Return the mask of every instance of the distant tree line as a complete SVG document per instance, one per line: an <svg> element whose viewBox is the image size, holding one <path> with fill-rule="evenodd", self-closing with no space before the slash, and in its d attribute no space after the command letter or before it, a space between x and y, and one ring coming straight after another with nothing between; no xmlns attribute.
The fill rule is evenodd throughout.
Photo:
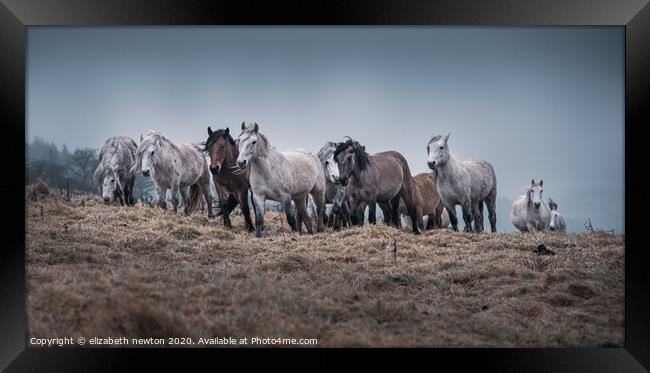
<svg viewBox="0 0 650 373"><path fill-rule="evenodd" d="M36 136L31 143L26 143L26 184L31 184L40 179L46 183L52 188L65 188L69 186L70 190L91 193L100 193L100 185L93 180L94 172L99 163L98 154L98 149L86 147L70 151L65 144L59 149L56 144L44 140ZM147 198L153 199L156 195L154 186L150 179L138 175L135 182L134 191L136 199Z"/></svg>

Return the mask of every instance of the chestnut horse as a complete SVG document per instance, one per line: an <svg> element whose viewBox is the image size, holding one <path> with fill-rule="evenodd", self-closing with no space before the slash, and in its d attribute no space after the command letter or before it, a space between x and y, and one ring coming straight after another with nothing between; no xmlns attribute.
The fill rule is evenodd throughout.
<svg viewBox="0 0 650 373"><path fill-rule="evenodd" d="M413 181L414 196L413 201L415 205L417 224L421 229L425 229L423 217L428 216L426 229L441 228L442 223L441 219L444 208L434 180L430 173L421 173L412 177ZM400 202L400 214L408 215L408 211L403 199Z"/></svg>
<svg viewBox="0 0 650 373"><path fill-rule="evenodd" d="M239 168L236 163L237 158L239 154L235 141L229 134L229 128L214 131L208 126L208 138L204 144L204 151L210 156L210 164L209 169L212 174L213 179L219 200L220 214L223 215L224 226L231 229L231 224L229 214L238 202L244 215L245 227L246 231L253 231L254 227L252 223L248 201L248 195L250 186L248 178L248 172ZM227 195L226 191L231 193ZM235 203L232 202L234 197Z"/></svg>

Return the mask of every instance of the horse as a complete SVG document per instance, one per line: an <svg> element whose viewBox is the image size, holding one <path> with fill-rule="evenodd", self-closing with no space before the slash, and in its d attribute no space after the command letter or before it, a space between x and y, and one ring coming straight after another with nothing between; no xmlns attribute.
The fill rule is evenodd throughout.
<svg viewBox="0 0 650 373"><path fill-rule="evenodd" d="M291 150L284 152L280 152L271 147L266 137L259 130L259 124L242 122L242 132L238 138L238 147L239 153L236 164L242 169L249 168L249 180L253 194L253 198L256 208L256 237L260 237L264 224L265 200L269 199L282 203L284 207L288 223L294 231L302 232L303 221L309 234L313 234L311 221L307 215L307 196L311 195L316 205L317 221L317 232L323 232L323 226L324 204L326 183L324 170L318 157L304 150ZM297 221L290 212L292 199L296 205L297 215Z"/></svg>
<svg viewBox="0 0 650 373"><path fill-rule="evenodd" d="M413 200L413 185L411 173L406 159L399 153L395 151L387 151L370 155L366 153L365 148L356 141L349 139L344 142L338 143L334 155L340 174L339 179L341 184L348 187L348 192L354 200L353 210L357 215L357 223L362 226L364 218L364 212L362 208L366 203L369 207L369 224L376 224L376 202L387 203L390 207L390 224L400 228L399 209L400 198L404 200L411 220L416 221L416 210ZM418 224L413 224L413 234L419 234Z"/></svg>
<svg viewBox="0 0 650 373"><path fill-rule="evenodd" d="M533 179L528 187L525 188L525 194L515 198L512 205L511 218L513 225L522 232L544 231L548 227L551 220L551 213L548 203L542 199L543 187L543 180L537 182Z"/></svg>
<svg viewBox="0 0 650 373"><path fill-rule="evenodd" d="M416 209L416 215L418 226L422 230L426 229L441 228L441 218L444 208L442 202L438 193L436 185L430 173L421 173L413 176L413 199ZM407 208L403 200L400 199L399 214L408 216ZM428 216L427 224L425 227L423 217Z"/></svg>
<svg viewBox="0 0 650 373"><path fill-rule="evenodd" d="M213 218L212 203L210 192L210 173L208 169L208 164L200 148L193 144L184 144L176 145L161 133L151 130L144 136L140 135L140 143L136 152L136 159L130 172L142 172L145 177L151 176L158 194L160 207L166 210L166 191L171 188L173 212L177 213L179 202L179 195L183 198L184 212L188 216L198 205L198 201L202 193L206 201L208 210L208 217Z"/></svg>
<svg viewBox="0 0 650 373"><path fill-rule="evenodd" d="M551 216L550 222L548 228L552 231L556 231L562 233L566 233L566 223L564 217L557 211L558 207L557 203L556 203L550 198L548 204L549 205Z"/></svg>
<svg viewBox="0 0 650 373"><path fill-rule="evenodd" d="M482 160L456 160L449 148L448 141L450 134L444 136L440 135L432 137L427 144L428 165L431 170L444 206L449 214L453 229L457 231L458 220L456 216L455 206L461 204L465 225L464 232L472 232L472 222L474 222L474 232L483 232L483 202L485 202L488 209L491 232L496 232L496 206L497 186L494 168L489 162Z"/></svg>
<svg viewBox="0 0 650 373"><path fill-rule="evenodd" d="M103 199L105 203L109 203L117 198L121 205L133 206L135 203L135 199L133 195L133 190L135 179L135 174L130 171L131 165L133 164L137 147L136 143L130 138L122 136L115 136L106 140L100 150L99 155L99 164L94 173L94 180L100 184Z"/></svg>
<svg viewBox="0 0 650 373"><path fill-rule="evenodd" d="M318 152L317 155L323 166L325 173L326 184L325 195L325 204L332 204L331 214L326 214L328 226L333 226L336 230L342 225L351 226L349 201L346 197L346 187L339 182L339 172L338 167L334 159L334 154L336 147L336 143L328 141L323 146Z"/></svg>
<svg viewBox="0 0 650 373"><path fill-rule="evenodd" d="M248 178L248 172L239 168L236 163L237 158L239 154L235 141L230 134L228 127L214 131L209 127L207 127L208 138L203 144L203 151L209 155L210 159L210 164L209 169L212 174L212 176L218 196L221 213L225 227L231 228L231 224L229 215L233 208L239 203L244 217L245 230L249 231L253 231L254 227L251 219L248 198L250 186ZM235 204L229 202L229 200L235 198ZM230 192L227 197L226 191Z"/></svg>

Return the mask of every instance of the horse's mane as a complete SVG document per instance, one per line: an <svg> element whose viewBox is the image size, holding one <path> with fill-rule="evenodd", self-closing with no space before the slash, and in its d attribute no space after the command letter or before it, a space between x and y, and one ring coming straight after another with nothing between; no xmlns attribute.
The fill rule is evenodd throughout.
<svg viewBox="0 0 650 373"><path fill-rule="evenodd" d="M161 145L167 145L176 151L179 151L178 147L170 140L166 136L161 133L157 132L153 130L149 130L145 135L142 144L149 143L159 140ZM139 149L139 153L143 151L145 147L140 147L143 149Z"/></svg>
<svg viewBox="0 0 650 373"><path fill-rule="evenodd" d="M235 141L229 133L225 135L226 130L224 129L219 129L215 131L214 131L210 134L208 138L205 142L201 142L200 145L203 147L201 151L208 152L211 146L220 138L225 136L227 141L232 145L234 146L236 145Z"/></svg>
<svg viewBox="0 0 650 373"><path fill-rule="evenodd" d="M318 151L317 155L321 162L323 163L333 155L336 149L336 143L329 141Z"/></svg>
<svg viewBox="0 0 650 373"><path fill-rule="evenodd" d="M354 146L355 154L356 159L360 169L365 170L370 163L369 156L365 151L365 147L361 146L357 141L355 141L348 137L349 138L345 141L337 144L335 149L334 156L335 157L341 152L351 146Z"/></svg>

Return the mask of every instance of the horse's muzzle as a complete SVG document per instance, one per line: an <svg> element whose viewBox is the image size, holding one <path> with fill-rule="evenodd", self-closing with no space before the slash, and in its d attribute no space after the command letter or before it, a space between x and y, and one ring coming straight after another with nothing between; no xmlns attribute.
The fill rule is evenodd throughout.
<svg viewBox="0 0 650 373"><path fill-rule="evenodd" d="M348 178L346 177L339 177L339 181L342 186L347 186L348 182Z"/></svg>
<svg viewBox="0 0 650 373"><path fill-rule="evenodd" d="M436 166L436 165L435 161L430 161L428 162L428 166L431 170L435 170Z"/></svg>
<svg viewBox="0 0 650 373"><path fill-rule="evenodd" d="M142 171L143 175L143 176L148 177L150 173L150 171L148 170L145 171L145 170Z"/></svg>
<svg viewBox="0 0 650 373"><path fill-rule="evenodd" d="M239 160L238 159L237 164L241 169L245 169L247 164L246 160Z"/></svg>
<svg viewBox="0 0 650 373"><path fill-rule="evenodd" d="M108 197L103 197L104 203L106 204L110 203L110 198Z"/></svg>
<svg viewBox="0 0 650 373"><path fill-rule="evenodd" d="M538 202L536 202L533 204L536 209L540 209L539 208L541 204Z"/></svg>
<svg viewBox="0 0 650 373"><path fill-rule="evenodd" d="M218 174L220 170L220 166L216 166L210 165L209 170L210 168L210 172L214 175L216 175Z"/></svg>

